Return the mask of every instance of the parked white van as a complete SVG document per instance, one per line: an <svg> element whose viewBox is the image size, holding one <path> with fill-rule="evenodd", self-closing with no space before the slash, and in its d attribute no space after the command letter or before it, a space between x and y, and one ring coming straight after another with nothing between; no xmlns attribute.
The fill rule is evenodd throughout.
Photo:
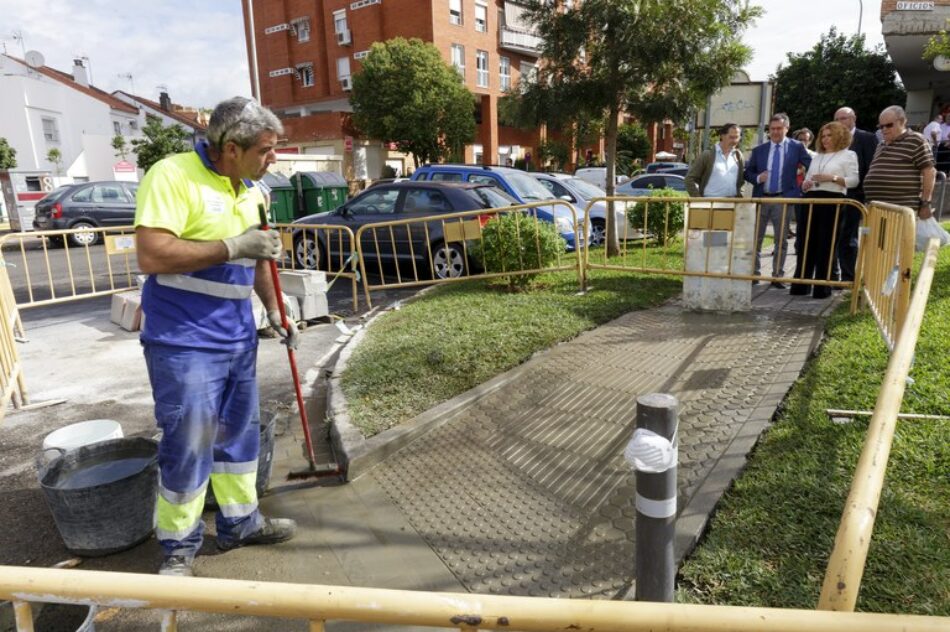
<svg viewBox="0 0 950 632"><path fill-rule="evenodd" d="M606 167L587 167L585 168L580 168L575 171L574 176L597 186L606 191ZM615 178L615 184L619 185L629 180L629 176L617 174Z"/></svg>

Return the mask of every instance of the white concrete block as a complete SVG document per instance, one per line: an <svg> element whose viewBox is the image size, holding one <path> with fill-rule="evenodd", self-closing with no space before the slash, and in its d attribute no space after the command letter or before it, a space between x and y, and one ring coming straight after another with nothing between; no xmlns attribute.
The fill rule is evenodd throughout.
<svg viewBox="0 0 950 632"><path fill-rule="evenodd" d="M686 270L696 272L728 273L736 274L751 275L754 268L754 252L755 204L738 202L735 206L735 225L733 231L687 230ZM685 276L683 283L683 301L686 308L709 311L745 311L751 309L751 281L723 279L695 276ZM717 207L727 205L717 203Z"/></svg>

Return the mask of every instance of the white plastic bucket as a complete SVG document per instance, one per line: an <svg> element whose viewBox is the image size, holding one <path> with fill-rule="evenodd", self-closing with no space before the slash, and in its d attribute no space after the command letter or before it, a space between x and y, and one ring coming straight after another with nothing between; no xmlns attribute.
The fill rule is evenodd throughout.
<svg viewBox="0 0 950 632"><path fill-rule="evenodd" d="M120 438L124 436L121 426L118 421L107 419L95 419L69 425L52 432L44 438L42 448L43 452L55 448L63 450L71 450L83 446L107 440Z"/></svg>

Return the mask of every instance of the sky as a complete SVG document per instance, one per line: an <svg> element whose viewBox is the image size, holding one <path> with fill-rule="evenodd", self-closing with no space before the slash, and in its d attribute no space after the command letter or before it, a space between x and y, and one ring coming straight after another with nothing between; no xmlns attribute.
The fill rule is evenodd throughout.
<svg viewBox="0 0 950 632"><path fill-rule="evenodd" d="M212 107L217 102L235 95L250 96L250 85L240 0L20 0L0 0L0 50L21 58L24 51L36 50L42 53L48 66L70 73L74 57L86 57L93 84L106 91L123 90L156 100L161 86L165 86L174 102L199 107ZM752 80L765 80L789 54L810 50L832 24L845 34L857 33L859 10L863 4L862 30L869 46L881 43L880 0L755 0L766 12L743 38L754 50L753 61L745 66ZM385 0L408 3L416 0Z"/></svg>

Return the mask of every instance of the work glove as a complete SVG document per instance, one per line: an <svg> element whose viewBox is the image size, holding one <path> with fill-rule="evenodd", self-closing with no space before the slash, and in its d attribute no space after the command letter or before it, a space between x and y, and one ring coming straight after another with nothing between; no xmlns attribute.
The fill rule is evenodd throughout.
<svg viewBox="0 0 950 632"><path fill-rule="evenodd" d="M267 316L269 322L272 328L282 339L282 343L287 345L290 349L297 349L299 342L299 331L296 323L288 318L288 329L284 329L279 309L269 310Z"/></svg>
<svg viewBox="0 0 950 632"><path fill-rule="evenodd" d="M282 252L282 246L279 232L270 230L266 231L260 230L258 226L253 226L240 235L222 240L228 250L228 259L233 260L245 258L256 259L280 259Z"/></svg>

